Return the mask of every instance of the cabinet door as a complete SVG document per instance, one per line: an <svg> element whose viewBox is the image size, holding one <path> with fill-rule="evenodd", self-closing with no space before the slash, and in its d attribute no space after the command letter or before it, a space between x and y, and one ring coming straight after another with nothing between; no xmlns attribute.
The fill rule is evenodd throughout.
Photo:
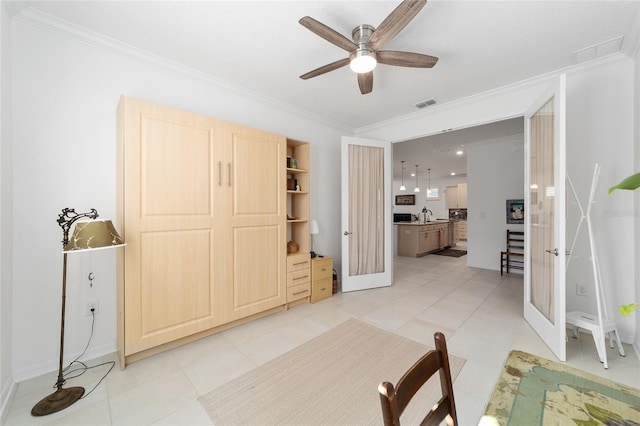
<svg viewBox="0 0 640 426"><path fill-rule="evenodd" d="M457 188L458 208L467 208L467 183L460 183Z"/></svg>
<svg viewBox="0 0 640 426"><path fill-rule="evenodd" d="M226 271L227 295L227 319L232 320L251 315L286 303L286 138L281 136L229 123L224 123L224 137L223 185L229 220L226 253L228 260Z"/></svg>
<svg viewBox="0 0 640 426"><path fill-rule="evenodd" d="M119 196L120 209L126 220L121 226L127 246L124 250L118 293L120 310L119 327L119 343L121 354L128 355L208 329L222 323L224 303L221 284L223 250L220 211L220 194L212 172L221 156L222 123L213 119L124 97L119 108Z"/></svg>
<svg viewBox="0 0 640 426"><path fill-rule="evenodd" d="M458 208L458 187L456 186L448 186L447 189L447 208L451 209L455 209Z"/></svg>
<svg viewBox="0 0 640 426"><path fill-rule="evenodd" d="M419 232L419 243L418 254L422 254L426 253L430 251L431 242L429 238L429 232L425 230Z"/></svg>

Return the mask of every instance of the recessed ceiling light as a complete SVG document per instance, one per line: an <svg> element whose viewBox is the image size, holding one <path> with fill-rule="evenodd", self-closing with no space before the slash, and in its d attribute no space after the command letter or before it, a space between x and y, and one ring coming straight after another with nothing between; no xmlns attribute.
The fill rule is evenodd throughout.
<svg viewBox="0 0 640 426"><path fill-rule="evenodd" d="M463 151L461 150L459 150L455 153L458 155L463 155Z"/></svg>
<svg viewBox="0 0 640 426"><path fill-rule="evenodd" d="M451 175L454 176L457 174L455 172L451 172Z"/></svg>

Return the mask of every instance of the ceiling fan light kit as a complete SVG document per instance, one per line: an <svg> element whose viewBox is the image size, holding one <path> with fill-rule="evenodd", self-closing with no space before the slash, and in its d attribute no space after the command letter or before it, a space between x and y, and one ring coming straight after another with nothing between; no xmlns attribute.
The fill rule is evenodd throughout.
<svg viewBox="0 0 640 426"><path fill-rule="evenodd" d="M356 73L360 74L369 72L373 70L377 65L377 61L375 56L375 52L366 48L356 50L350 56L350 69Z"/></svg>
<svg viewBox="0 0 640 426"><path fill-rule="evenodd" d="M305 80L340 68L348 64L351 70L357 73L359 87L362 94L370 93L373 88L373 70L378 62L387 65L417 68L433 68L439 59L432 56L417 53L396 51L385 51L381 49L403 29L417 14L426 4L427 0L405 0L389 14L377 28L370 25L358 25L352 32L353 42L326 25L308 16L301 18L299 23L317 35L349 53L349 58L345 58L323 66L304 74L299 77Z"/></svg>

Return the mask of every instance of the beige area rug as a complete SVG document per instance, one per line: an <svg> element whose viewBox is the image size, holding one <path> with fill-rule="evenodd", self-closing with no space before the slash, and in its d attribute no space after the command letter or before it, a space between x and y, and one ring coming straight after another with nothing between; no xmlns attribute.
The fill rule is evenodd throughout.
<svg viewBox="0 0 640 426"><path fill-rule="evenodd" d="M575 368L521 351L512 351L507 359L502 373L490 399L480 425L509 425L513 426L544 425L557 425L590 426L602 425L617 426L640 426L640 390L617 383Z"/></svg>
<svg viewBox="0 0 640 426"><path fill-rule="evenodd" d="M354 319L350 319L325 333L208 393L199 399L215 425L362 425L381 424L381 411L377 387L380 382L387 380L395 383L413 363L431 348ZM408 424L415 424L418 416L425 414L440 397L439 377L435 375L422 389L402 416ZM450 362L453 379L458 375L465 361L450 354Z"/></svg>

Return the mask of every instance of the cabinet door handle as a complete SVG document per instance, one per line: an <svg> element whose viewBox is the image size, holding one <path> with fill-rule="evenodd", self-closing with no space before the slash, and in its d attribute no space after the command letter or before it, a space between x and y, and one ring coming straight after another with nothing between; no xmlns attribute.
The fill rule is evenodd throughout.
<svg viewBox="0 0 640 426"><path fill-rule="evenodd" d="M228 185L230 188L231 184L231 164L229 161L228 166Z"/></svg>
<svg viewBox="0 0 640 426"><path fill-rule="evenodd" d="M218 161L218 185L221 186L222 184L222 169L221 171L222 166L221 161Z"/></svg>

